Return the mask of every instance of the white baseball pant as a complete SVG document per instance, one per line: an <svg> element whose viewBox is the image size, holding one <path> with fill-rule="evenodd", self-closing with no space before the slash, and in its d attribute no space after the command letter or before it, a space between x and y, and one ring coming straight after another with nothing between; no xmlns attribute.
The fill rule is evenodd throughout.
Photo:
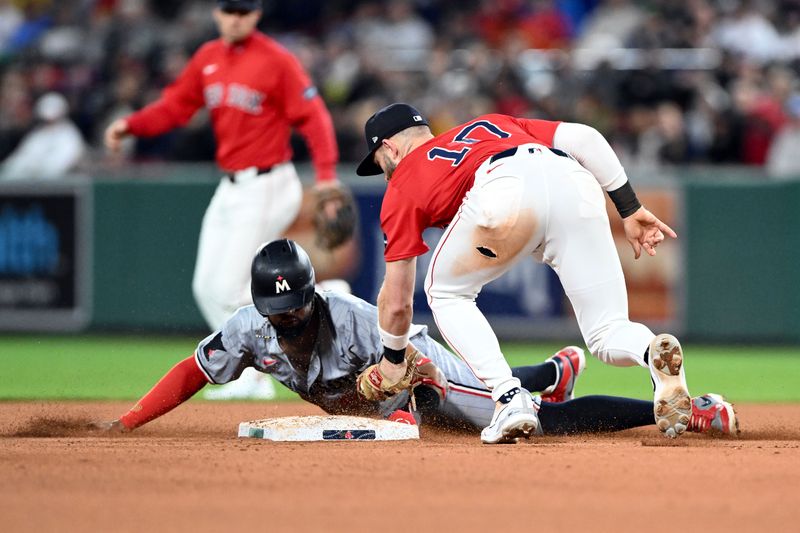
<svg viewBox="0 0 800 533"><path fill-rule="evenodd" d="M259 175L254 171L236 173L235 183L224 177L220 182L204 215L200 235L193 281L193 292L197 303L211 330L218 330L237 308L252 303L250 292L250 272L252 260L260 244L282 237L299 213L302 199L302 185L292 163L283 163L272 168L270 172Z"/></svg>
<svg viewBox="0 0 800 533"><path fill-rule="evenodd" d="M488 160L476 171L475 182L433 253L425 284L429 304L440 332L453 349L491 390L494 400L521 383L512 374L489 323L476 306L475 299L483 286L506 272L518 261L531 255L553 268L573 306L580 329L589 350L603 362L618 366L646 366L643 355L654 335L646 326L629 321L627 295L621 264L612 237L602 189L593 175L572 159L537 143L519 146L514 155L496 160Z"/></svg>

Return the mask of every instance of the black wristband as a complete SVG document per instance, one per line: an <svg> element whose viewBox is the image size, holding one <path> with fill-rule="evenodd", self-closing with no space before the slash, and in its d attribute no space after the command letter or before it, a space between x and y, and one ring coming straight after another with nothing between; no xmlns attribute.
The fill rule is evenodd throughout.
<svg viewBox="0 0 800 533"><path fill-rule="evenodd" d="M631 215L639 209L641 205L630 183L631 182L626 182L623 186L613 191L608 191L608 194L615 206L618 212L623 219Z"/></svg>
<svg viewBox="0 0 800 533"><path fill-rule="evenodd" d="M383 357L393 364L398 364L402 363L405 359L405 349L400 350L396 350L388 348L385 345L383 348Z"/></svg>

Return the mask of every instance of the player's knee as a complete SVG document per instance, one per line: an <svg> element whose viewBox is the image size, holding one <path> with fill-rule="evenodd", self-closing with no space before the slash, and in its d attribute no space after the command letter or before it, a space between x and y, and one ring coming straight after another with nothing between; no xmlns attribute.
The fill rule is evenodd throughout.
<svg viewBox="0 0 800 533"><path fill-rule="evenodd" d="M426 284L425 293L432 309L438 307L442 307L455 302L461 302L465 300L474 301L478 294L473 290L469 288L458 287L453 285L449 286L444 284Z"/></svg>
<svg viewBox="0 0 800 533"><path fill-rule="evenodd" d="M231 307L239 298L243 289L221 279L200 280L196 279L193 283L193 293L197 302L208 307Z"/></svg>
<svg viewBox="0 0 800 533"><path fill-rule="evenodd" d="M616 366L642 365L644 349L652 338L653 334L647 327L642 324L632 322L626 319L609 322L585 334L585 340L587 347L592 355L604 363Z"/></svg>

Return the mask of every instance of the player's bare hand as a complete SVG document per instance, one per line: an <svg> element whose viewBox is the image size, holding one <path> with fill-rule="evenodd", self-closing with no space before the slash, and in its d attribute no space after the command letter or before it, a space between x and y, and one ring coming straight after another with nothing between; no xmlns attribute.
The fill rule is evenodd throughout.
<svg viewBox="0 0 800 533"><path fill-rule="evenodd" d="M381 373L387 381L389 383L397 383L406 375L407 364L405 360L398 364L393 363L384 358L383 357L379 363L379 369Z"/></svg>
<svg viewBox="0 0 800 533"><path fill-rule="evenodd" d="M635 259L640 258L643 249L649 256L655 256L656 252L655 248L668 236L672 238L677 238L677 234L673 230L645 208L641 207L633 214L623 220L623 224L627 240L631 245L634 251Z"/></svg>
<svg viewBox="0 0 800 533"><path fill-rule="evenodd" d="M113 121L106 129L104 135L104 142L107 148L113 152L118 152L121 147L122 141L129 132L129 128L127 120L123 118L120 118Z"/></svg>
<svg viewBox="0 0 800 533"><path fill-rule="evenodd" d="M114 420L112 421L96 421L88 423L88 429L95 431L101 432L116 433L125 433L131 431L122 424L120 420Z"/></svg>

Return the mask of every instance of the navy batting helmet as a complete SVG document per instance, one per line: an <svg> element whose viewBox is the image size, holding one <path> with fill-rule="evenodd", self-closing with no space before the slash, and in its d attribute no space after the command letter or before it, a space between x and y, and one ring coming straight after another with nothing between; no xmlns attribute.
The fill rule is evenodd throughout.
<svg viewBox="0 0 800 533"><path fill-rule="evenodd" d="M254 304L259 313L264 316L283 313L303 307L313 300L315 292L315 274L309 258L303 248L291 240L283 239L268 243L259 249L252 263L251 272L251 292Z"/></svg>

